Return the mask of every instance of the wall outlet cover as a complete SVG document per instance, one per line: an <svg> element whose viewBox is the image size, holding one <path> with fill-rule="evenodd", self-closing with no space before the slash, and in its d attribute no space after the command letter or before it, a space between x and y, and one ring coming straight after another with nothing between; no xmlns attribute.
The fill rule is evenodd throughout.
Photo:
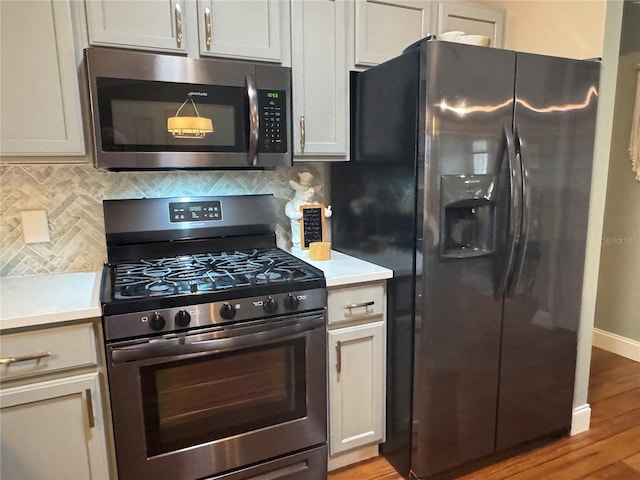
<svg viewBox="0 0 640 480"><path fill-rule="evenodd" d="M43 209L37 210L25 210L21 211L23 234L25 243L37 243L50 242L50 236L49 232L47 211Z"/></svg>

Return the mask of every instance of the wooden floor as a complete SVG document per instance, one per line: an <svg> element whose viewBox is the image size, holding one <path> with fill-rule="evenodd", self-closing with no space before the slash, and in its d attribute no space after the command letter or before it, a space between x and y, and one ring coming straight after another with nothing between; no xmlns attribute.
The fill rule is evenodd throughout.
<svg viewBox="0 0 640 480"><path fill-rule="evenodd" d="M467 480L496 480L500 479L523 480L627 480L640 479L640 364L600 349L593 348L588 401L592 409L591 430L572 437L566 437L524 453L485 467L457 478ZM403 479L381 456L371 460L333 472L329 476L329 480L398 480Z"/></svg>

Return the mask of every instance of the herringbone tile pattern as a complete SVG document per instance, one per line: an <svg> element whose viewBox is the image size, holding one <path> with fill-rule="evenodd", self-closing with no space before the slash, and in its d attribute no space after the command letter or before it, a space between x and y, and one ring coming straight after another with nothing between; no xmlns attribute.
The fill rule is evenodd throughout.
<svg viewBox="0 0 640 480"><path fill-rule="evenodd" d="M273 193L276 199L276 209L278 217L277 234L279 247L286 248L290 245L289 219L284 215L284 205L294 195L288 180L296 178L296 167L266 171L163 172L99 172L90 165L48 165L4 165L0 167L0 276L7 276L100 270L106 259L102 200L126 198ZM43 209L48 212L51 241L47 243L25 244L23 239L20 210ZM324 184L322 165L312 169L319 183Z"/></svg>

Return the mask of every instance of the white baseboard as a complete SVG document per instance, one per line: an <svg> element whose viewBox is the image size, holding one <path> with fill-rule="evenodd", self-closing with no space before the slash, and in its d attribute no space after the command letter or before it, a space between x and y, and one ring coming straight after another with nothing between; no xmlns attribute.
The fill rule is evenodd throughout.
<svg viewBox="0 0 640 480"><path fill-rule="evenodd" d="M570 435L572 436L589 430L590 425L591 409L590 404L585 404L580 406L573 409L572 418L571 430Z"/></svg>
<svg viewBox="0 0 640 480"><path fill-rule="evenodd" d="M615 354L619 355L637 362L640 362L640 342L602 330L594 328L593 333L593 346L597 347Z"/></svg>

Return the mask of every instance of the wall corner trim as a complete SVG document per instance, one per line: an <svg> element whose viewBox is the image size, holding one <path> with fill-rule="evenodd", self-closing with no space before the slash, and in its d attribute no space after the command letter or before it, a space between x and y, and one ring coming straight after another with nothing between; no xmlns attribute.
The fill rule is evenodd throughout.
<svg viewBox="0 0 640 480"><path fill-rule="evenodd" d="M571 430L570 435L573 436L584 432L589 430L590 426L591 408L589 404L584 404L573 409L572 418Z"/></svg>
<svg viewBox="0 0 640 480"><path fill-rule="evenodd" d="M627 358L636 362L640 362L640 342L635 340L596 328L593 329L593 346L600 348L607 351Z"/></svg>

